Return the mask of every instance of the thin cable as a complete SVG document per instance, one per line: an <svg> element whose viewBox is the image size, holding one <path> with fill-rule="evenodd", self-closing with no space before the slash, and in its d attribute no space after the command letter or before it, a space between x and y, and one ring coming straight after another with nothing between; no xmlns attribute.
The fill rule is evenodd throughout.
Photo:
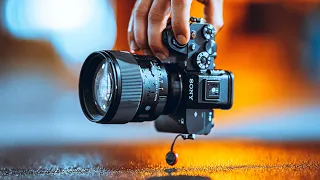
<svg viewBox="0 0 320 180"><path fill-rule="evenodd" d="M174 146L175 142L180 135L183 139L184 141L186 139L185 135L181 134L178 134L175 138L171 146L171 151L173 151Z"/></svg>

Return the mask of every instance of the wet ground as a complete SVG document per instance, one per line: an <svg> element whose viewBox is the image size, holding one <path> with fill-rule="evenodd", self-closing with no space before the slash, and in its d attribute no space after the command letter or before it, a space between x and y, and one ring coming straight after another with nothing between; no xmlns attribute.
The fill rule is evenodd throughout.
<svg viewBox="0 0 320 180"><path fill-rule="evenodd" d="M41 147L7 148L0 150L0 175L1 179L147 179L151 180L164 179L192 179L196 180L207 179L320 179L320 142L263 142L257 141L203 140L188 141L178 140L175 149L179 154L179 163L174 167L166 165L164 157L169 150L170 141L162 141L150 142L113 143L96 145L76 146L75 145L62 147L54 146Z"/></svg>

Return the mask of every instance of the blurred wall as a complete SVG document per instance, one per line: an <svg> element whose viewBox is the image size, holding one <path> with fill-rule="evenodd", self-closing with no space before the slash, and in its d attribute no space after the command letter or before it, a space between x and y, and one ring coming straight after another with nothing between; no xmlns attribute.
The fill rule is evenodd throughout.
<svg viewBox="0 0 320 180"><path fill-rule="evenodd" d="M235 75L235 92L234 107L228 111L217 110L215 118L216 127L211 136L240 137L274 138L274 134L285 133L275 138L287 137L291 138L320 138L319 119L320 101L320 53L319 20L320 2L316 0L297 0L287 1L265 0L225 0L224 17L225 25L217 37L218 49L218 56L216 63L218 68L231 70ZM165 135L156 133L151 123L133 124L122 126L103 126L92 123L86 120L81 111L78 100L77 93L78 75L82 62L67 64L48 39L23 39L17 38L10 34L4 26L4 0L0 0L1 23L0 32L0 99L0 133L0 144L36 143L67 140L67 142L86 141L107 141L117 137L143 138L145 133L150 137L161 137ZM127 27L131 11L135 1L131 0L107 1L113 7L116 20L116 39L113 49L122 50L128 50L127 37ZM191 11L192 16L203 17L201 4L194 1ZM21 137L30 140L25 141Z"/></svg>

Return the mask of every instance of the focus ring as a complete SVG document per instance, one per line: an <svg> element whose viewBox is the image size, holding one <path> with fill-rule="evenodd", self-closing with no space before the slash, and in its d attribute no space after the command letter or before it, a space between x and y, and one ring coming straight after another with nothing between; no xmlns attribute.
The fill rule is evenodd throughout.
<svg viewBox="0 0 320 180"><path fill-rule="evenodd" d="M133 119L135 115L140 104L142 93L142 79L141 75L140 68L135 59L134 56L129 53L120 52L116 51L112 51L112 55L116 58L120 71L121 81L121 87L116 87L121 89L121 96L119 105L118 110L115 115L110 122L111 123L121 124L122 123L126 123Z"/></svg>
<svg viewBox="0 0 320 180"><path fill-rule="evenodd" d="M132 67L132 65L128 66L127 63L126 63L122 61L118 61L120 67L122 84L122 90L121 101L128 101L138 103L140 102L142 93L141 88L142 90L142 81L139 67L135 66L136 67Z"/></svg>

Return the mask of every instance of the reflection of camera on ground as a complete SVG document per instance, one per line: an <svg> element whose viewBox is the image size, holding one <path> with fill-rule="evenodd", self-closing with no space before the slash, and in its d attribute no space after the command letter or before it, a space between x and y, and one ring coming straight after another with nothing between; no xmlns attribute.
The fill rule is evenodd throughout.
<svg viewBox="0 0 320 180"><path fill-rule="evenodd" d="M156 177L152 177L147 180L211 180L211 179L207 177L197 176L188 176L180 175L178 176L168 176Z"/></svg>
<svg viewBox="0 0 320 180"><path fill-rule="evenodd" d="M177 172L178 170L174 168L169 168L171 169L165 169L164 171L168 173L168 176L164 176L154 177L149 178L148 180L211 180L211 178L207 177L200 176L196 176L180 175L172 175L173 172Z"/></svg>

